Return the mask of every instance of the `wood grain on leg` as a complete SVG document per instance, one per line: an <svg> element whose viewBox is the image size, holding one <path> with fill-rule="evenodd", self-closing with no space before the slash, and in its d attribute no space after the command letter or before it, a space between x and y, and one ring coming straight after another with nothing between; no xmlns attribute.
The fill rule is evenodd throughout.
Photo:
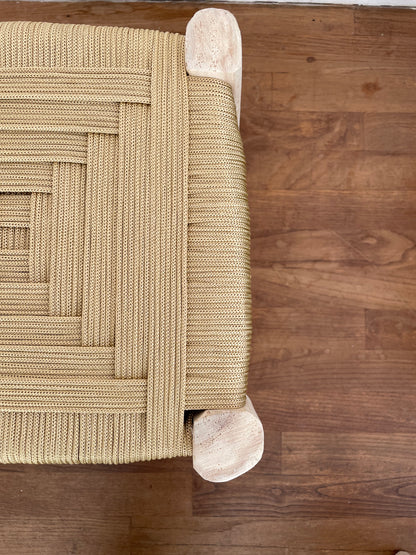
<svg viewBox="0 0 416 555"><path fill-rule="evenodd" d="M255 466L261 459L264 449L264 434L261 422L249 398L247 396L245 406L239 409L231 410L205 410L194 418L193 439L193 460L194 468L199 475L210 482L223 482L231 480L243 474Z"/></svg>
<svg viewBox="0 0 416 555"><path fill-rule="evenodd" d="M222 79L231 85L236 106L238 121L240 117L242 69L242 55L241 34L235 17L227 10L208 8L197 12L189 22L186 29L185 53L187 70L190 75Z"/></svg>

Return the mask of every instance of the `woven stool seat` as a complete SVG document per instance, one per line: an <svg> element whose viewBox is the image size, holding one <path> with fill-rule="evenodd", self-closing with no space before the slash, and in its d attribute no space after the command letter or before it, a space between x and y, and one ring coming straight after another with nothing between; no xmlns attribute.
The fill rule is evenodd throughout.
<svg viewBox="0 0 416 555"><path fill-rule="evenodd" d="M235 408L244 405L250 341L249 227L245 182L245 164L231 87L221 80L186 75L183 35L138 29L20 22L0 23L0 463L121 463L192 454L192 410Z"/></svg>

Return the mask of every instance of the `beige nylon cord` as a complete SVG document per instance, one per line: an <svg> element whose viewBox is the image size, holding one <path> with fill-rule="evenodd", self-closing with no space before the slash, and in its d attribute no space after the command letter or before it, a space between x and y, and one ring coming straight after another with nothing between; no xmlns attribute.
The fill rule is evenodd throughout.
<svg viewBox="0 0 416 555"><path fill-rule="evenodd" d="M191 410L214 408L236 408L244 404L250 340L249 229L245 184L245 164L230 85L218 80L186 76L183 36L146 30L42 23L14 22L0 24L0 463L120 463L192 454Z"/></svg>

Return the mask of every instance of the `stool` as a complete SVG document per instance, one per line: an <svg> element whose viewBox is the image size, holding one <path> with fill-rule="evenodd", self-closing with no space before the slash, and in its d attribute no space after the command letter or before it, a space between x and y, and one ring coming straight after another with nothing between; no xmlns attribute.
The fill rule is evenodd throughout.
<svg viewBox="0 0 416 555"><path fill-rule="evenodd" d="M246 392L251 327L250 314L249 224L245 184L245 164L237 117L241 87L241 42L237 23L228 11L208 9L199 11L189 23L186 36L150 30L25 22L0 23L0 462L5 463L121 463L193 455L195 470L210 481L227 481L256 465L263 452L263 429Z"/></svg>

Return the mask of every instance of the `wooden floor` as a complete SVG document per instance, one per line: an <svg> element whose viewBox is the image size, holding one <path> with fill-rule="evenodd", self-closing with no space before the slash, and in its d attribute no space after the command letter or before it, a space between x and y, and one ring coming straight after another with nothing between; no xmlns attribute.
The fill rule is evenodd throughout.
<svg viewBox="0 0 416 555"><path fill-rule="evenodd" d="M231 5L242 29L244 48L242 131L248 161L248 185L252 219L254 333L249 392L266 429L266 456L254 471L228 484L212 485L194 476L190 459L115 467L0 466L0 553L10 555L229 554L352 555L389 555L399 549L416 550L416 10ZM139 26L184 32L187 20L204 4L178 3L149 4L1 2L1 19L48 20L58 22Z"/></svg>

